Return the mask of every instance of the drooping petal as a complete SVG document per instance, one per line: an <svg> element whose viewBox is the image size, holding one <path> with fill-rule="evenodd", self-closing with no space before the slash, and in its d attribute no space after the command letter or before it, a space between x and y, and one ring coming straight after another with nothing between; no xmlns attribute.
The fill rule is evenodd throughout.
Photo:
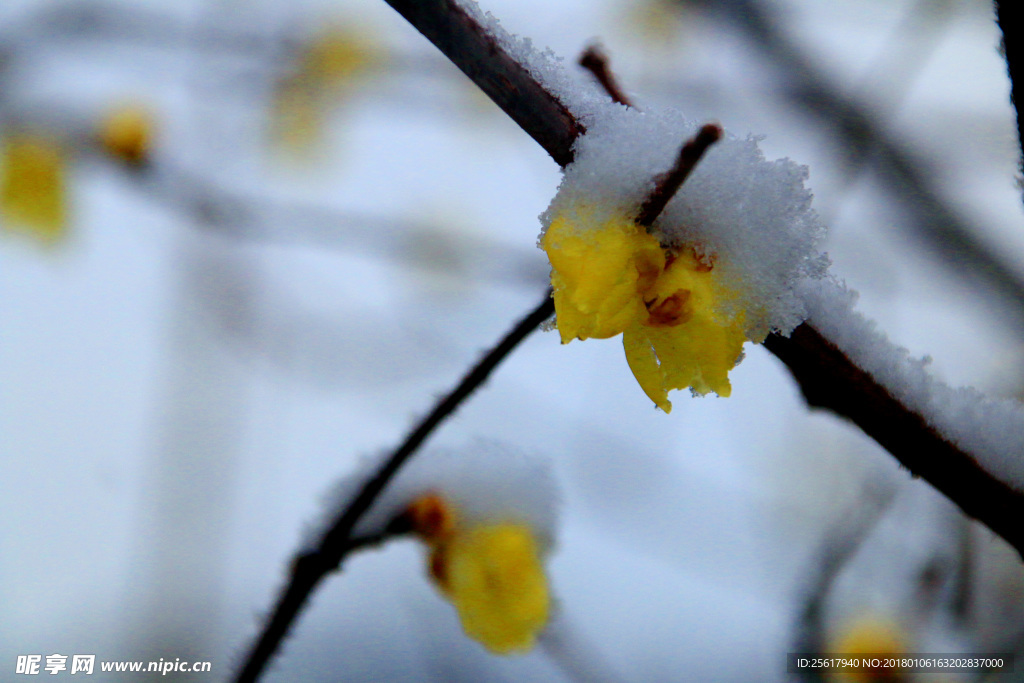
<svg viewBox="0 0 1024 683"><path fill-rule="evenodd" d="M528 527L520 524L506 523L477 527L457 532L444 544L436 548L432 556L432 575L456 607L466 634L478 641L494 653L504 654L532 649L539 632L547 622L550 604L548 587L536 540Z"/></svg>
<svg viewBox="0 0 1024 683"><path fill-rule="evenodd" d="M665 257L656 239L625 217L609 221L599 228L581 228L565 218L558 217L551 223L540 244L550 258L558 329L563 343L577 339L613 337L623 331L638 318L646 315L639 290L655 279L663 267Z"/></svg>
<svg viewBox="0 0 1024 683"><path fill-rule="evenodd" d="M627 362L641 388L650 399L659 407L667 413L671 413L671 403L667 397L668 389L665 382L665 374L659 363L658 357L646 333L646 328L640 325L636 325L627 329L623 335L623 341Z"/></svg>
<svg viewBox="0 0 1024 683"><path fill-rule="evenodd" d="M648 315L644 320L626 331L623 340L627 361L642 389L663 410L670 413L671 405L667 398L667 391L688 388L702 395L713 391L724 398L732 394L728 374L740 357L745 339L743 314L726 315L722 305L730 294L715 282L715 275L690 253L682 253L676 257L644 295Z"/></svg>

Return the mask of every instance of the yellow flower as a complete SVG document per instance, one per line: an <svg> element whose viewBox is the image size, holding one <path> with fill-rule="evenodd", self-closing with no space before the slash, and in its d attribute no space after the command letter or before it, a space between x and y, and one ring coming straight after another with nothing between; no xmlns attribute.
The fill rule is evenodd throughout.
<svg viewBox="0 0 1024 683"><path fill-rule="evenodd" d="M98 131L99 142L107 153L131 165L138 165L147 161L151 151L154 125L152 116L146 108L138 105L126 105L111 111L101 122Z"/></svg>
<svg viewBox="0 0 1024 683"><path fill-rule="evenodd" d="M723 305L735 296L719 283L711 265L701 262L690 249L665 250L658 240L625 216L612 218L596 229L561 216L554 218L540 243L552 263L552 282L558 327L563 344L575 339L606 338L622 333L628 365L647 396L667 413L672 409L667 397L668 390L688 388L701 395L713 391L724 397L731 393L728 373L740 357L745 337L743 312L728 314Z"/></svg>
<svg viewBox="0 0 1024 683"><path fill-rule="evenodd" d="M829 651L838 655L875 655L880 656L905 654L907 650L902 629L894 622L888 619L874 616L864 616L856 619L849 623L830 646ZM863 683L902 680L903 673L898 669L890 669L865 667L831 672L830 680Z"/></svg>
<svg viewBox="0 0 1024 683"><path fill-rule="evenodd" d="M449 502L435 494L427 494L412 504L407 512L414 528L430 548L430 573L434 582L455 606L466 634L497 654L527 651L534 646L537 635L547 623L550 606L550 598L537 540L529 526L515 521L472 525L461 523Z"/></svg>
<svg viewBox="0 0 1024 683"><path fill-rule="evenodd" d="M54 242L63 235L66 223L66 201L65 178L66 156L57 141L43 134L20 132L9 135L4 139L0 156L0 214L8 228L22 228L46 242Z"/></svg>
<svg viewBox="0 0 1024 683"><path fill-rule="evenodd" d="M292 151L308 151L320 137L325 110L331 98L354 86L361 78L365 77L380 58L380 49L365 28L337 27L323 31L307 44L299 55L293 72L278 84L273 107L274 125L279 139Z"/></svg>

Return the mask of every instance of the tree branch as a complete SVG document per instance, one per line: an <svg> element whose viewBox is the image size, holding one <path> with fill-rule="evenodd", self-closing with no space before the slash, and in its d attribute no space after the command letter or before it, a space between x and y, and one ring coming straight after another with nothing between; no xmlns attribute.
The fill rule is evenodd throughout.
<svg viewBox="0 0 1024 683"><path fill-rule="evenodd" d="M963 510L1004 538L1024 557L1024 496L982 469L973 458L930 428L923 416L898 401L868 373L856 365L808 323L801 324L789 338L772 333L763 345L788 367L812 406L824 407L854 422L916 476L924 478ZM477 84L559 163L572 158L571 148L576 136L585 131L552 94L536 83L517 82L513 98L509 88L494 88L495 73L507 73L511 58L492 37L478 34L484 30L451 0L387 0ZM518 77L532 80L524 68L511 69ZM1014 282L1003 287L1022 293Z"/></svg>
<svg viewBox="0 0 1024 683"><path fill-rule="evenodd" d="M808 324L804 322L788 338L775 334L769 335L763 345L786 364L797 381L809 405L827 409L852 421L887 450L915 476L923 478L957 505L968 515L981 521L1011 544L1024 556L1024 496L987 472L968 454L962 451L931 428L923 417L903 405L869 375L855 365L834 345Z"/></svg>
<svg viewBox="0 0 1024 683"><path fill-rule="evenodd" d="M385 0L404 17L460 69L514 121L548 152L559 165L565 166L573 161L572 143L585 129L562 102L533 78L524 66L515 61L494 38L454 0Z"/></svg>
<svg viewBox="0 0 1024 683"><path fill-rule="evenodd" d="M277 649L316 586L330 573L338 569L346 556L353 550L377 541L382 537L353 538L353 529L398 470L438 426L467 398L484 383L491 373L518 344L555 312L549 289L542 302L515 326L416 427L334 521L316 549L299 555L293 561L289 583L279 598L271 617L249 654L242 669L234 680L238 683L256 681Z"/></svg>
<svg viewBox="0 0 1024 683"><path fill-rule="evenodd" d="M1011 83L1011 100L1015 108L1018 136L1018 142L1022 156L1018 161L1018 170L1024 174L1024 120L1021 116L1021 106L1024 95L1022 89L1024 82L1024 13L1018 0L996 0L997 20L1003 35L1002 44Z"/></svg>

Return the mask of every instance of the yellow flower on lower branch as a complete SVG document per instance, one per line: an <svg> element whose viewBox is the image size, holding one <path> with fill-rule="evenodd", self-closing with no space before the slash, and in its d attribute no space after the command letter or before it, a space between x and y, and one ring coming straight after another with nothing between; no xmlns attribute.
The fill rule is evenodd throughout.
<svg viewBox="0 0 1024 683"><path fill-rule="evenodd" d="M628 365L647 396L666 412L672 410L666 394L672 389L690 388L699 395L713 391L724 397L731 393L728 373L740 358L745 340L743 312L730 313L724 305L736 297L717 281L713 266L698 259L691 249L668 250L627 216L610 219L598 228L557 216L540 241L551 262L557 325L563 344L575 339L606 338L622 333Z"/></svg>
<svg viewBox="0 0 1024 683"><path fill-rule="evenodd" d="M460 520L449 503L438 494L427 494L411 505L408 511L413 526L430 548L430 574L435 583L455 606L466 634L499 655L530 650L548 620L550 605L548 584L541 559L541 549L530 526L516 522L507 522L467 525Z"/></svg>
<svg viewBox="0 0 1024 683"><path fill-rule="evenodd" d="M456 535L434 550L431 565L435 580L455 605L466 633L492 651L501 655L533 648L538 633L547 622L550 602L547 582L539 556L537 544L529 528L523 525L506 523L475 528Z"/></svg>

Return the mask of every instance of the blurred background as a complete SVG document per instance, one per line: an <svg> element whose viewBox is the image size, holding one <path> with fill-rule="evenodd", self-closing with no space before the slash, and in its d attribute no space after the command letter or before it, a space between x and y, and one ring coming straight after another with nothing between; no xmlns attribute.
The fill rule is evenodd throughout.
<svg viewBox="0 0 1024 683"><path fill-rule="evenodd" d="M95 654L99 660L210 660L219 681L237 666L273 600L306 528L324 515L321 499L336 479L389 448L546 289L547 259L535 246L541 214L560 182L557 165L381 0L136 1L6 0L0 7L0 666L12 679L17 654ZM551 458L564 496L557 548L548 567L563 626L609 680L786 681L786 652L1024 652L1024 577L1018 557L851 426L829 414L808 411L785 368L761 348L749 347L728 399L676 397L670 417L655 410L628 371L618 339L559 346L556 334L534 334L430 442L460 448L480 436ZM992 9L985 0L489 0L484 4L507 28L564 57L569 69L587 44L600 39L624 88L642 106L671 106L700 121L716 120L734 135L761 134L766 155L807 163L817 209L829 226L833 272L861 294L861 310L947 382L1013 398L1024 390L1024 233L1014 117ZM421 547L398 541L355 556L319 590L266 679L272 681L563 681L584 675L545 651L497 659L463 636L453 610L426 580ZM926 680L981 680L981 676L929 676Z"/></svg>

